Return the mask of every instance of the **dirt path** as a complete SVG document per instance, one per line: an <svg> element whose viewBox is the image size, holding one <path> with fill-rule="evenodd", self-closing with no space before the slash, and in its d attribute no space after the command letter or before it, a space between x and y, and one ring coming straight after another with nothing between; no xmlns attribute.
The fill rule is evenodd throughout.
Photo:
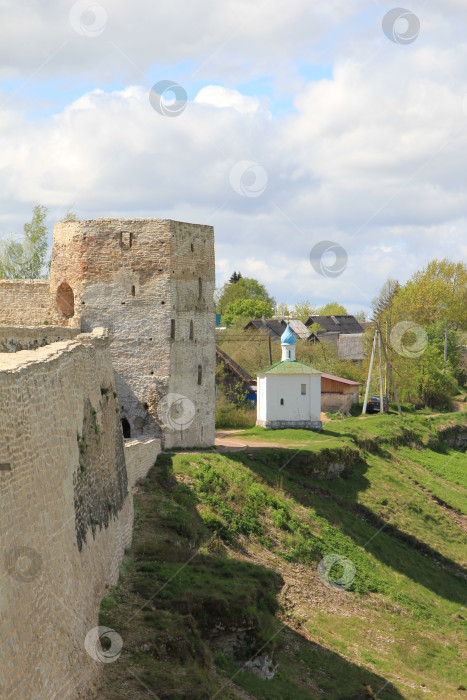
<svg viewBox="0 0 467 700"><path fill-rule="evenodd" d="M235 451L244 450L248 448L286 448L303 447L307 445L309 441L303 440L296 443L281 443L277 442L260 440L253 436L248 436L248 438L242 438L242 434L247 431L237 430L223 430L215 432L215 444L217 448L223 451ZM313 444L326 442L333 440L332 436L318 440L313 440Z"/></svg>

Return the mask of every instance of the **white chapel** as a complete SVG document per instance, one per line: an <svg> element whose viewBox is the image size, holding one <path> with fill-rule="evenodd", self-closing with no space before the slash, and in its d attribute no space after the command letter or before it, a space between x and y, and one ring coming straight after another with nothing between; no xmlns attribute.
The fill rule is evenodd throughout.
<svg viewBox="0 0 467 700"><path fill-rule="evenodd" d="M322 428L321 415L321 372L301 363L296 361L296 336L288 324L281 338L282 359L257 375L257 418L256 425L269 429L297 428L318 430Z"/></svg>

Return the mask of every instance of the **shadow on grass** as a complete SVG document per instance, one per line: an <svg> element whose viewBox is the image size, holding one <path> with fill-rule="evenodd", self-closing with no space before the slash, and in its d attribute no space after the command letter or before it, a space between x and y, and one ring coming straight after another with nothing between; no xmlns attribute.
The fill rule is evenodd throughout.
<svg viewBox="0 0 467 700"><path fill-rule="evenodd" d="M110 591L102 603L99 623L117 631L124 639L124 650L117 663L109 664L104 668L104 682L99 693L101 700L120 698L196 700L237 698L236 688L246 690L251 697L272 700L303 700L320 697L341 700L377 698L381 700L396 700L403 697L386 679L346 660L323 646L313 643L283 625L276 616L279 606L277 596L283 584L281 576L271 569L229 556L222 542L209 531L197 510L198 498L189 486L176 480L173 475L171 456L163 455L149 474L141 490L135 497L137 517L134 541L123 569L119 585ZM241 669L246 660L266 652L280 664L276 676L269 682ZM217 670L213 674L213 660Z"/></svg>
<svg viewBox="0 0 467 700"><path fill-rule="evenodd" d="M311 477L314 454L295 453L289 449L257 449L251 459L246 453L230 453L229 458L249 468L273 487L280 486L302 505L313 508L316 513L350 537L358 547L362 547L386 565L399 572L443 598L463 605L465 601L465 579L467 571L456 562L443 556L429 545L389 523L376 513L358 502L358 494L370 486L365 474L369 466L363 461L353 464L338 479L329 481ZM341 485L340 494L336 493L336 481Z"/></svg>

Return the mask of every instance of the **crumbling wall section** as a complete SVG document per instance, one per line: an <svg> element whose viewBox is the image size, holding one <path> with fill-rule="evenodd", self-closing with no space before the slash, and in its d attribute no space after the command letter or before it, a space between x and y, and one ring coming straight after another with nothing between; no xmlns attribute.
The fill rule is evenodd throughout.
<svg viewBox="0 0 467 700"><path fill-rule="evenodd" d="M0 326L0 353L9 352L16 352L24 350L34 350L52 343L58 342L75 338L80 333L79 329L45 325L46 326L32 327L28 326L22 327Z"/></svg>
<svg viewBox="0 0 467 700"><path fill-rule="evenodd" d="M2 641L2 662L0 666L0 695L3 699L32 698L43 700L51 698L77 699L91 697L99 681L102 665L88 654L85 647L86 634L97 626L100 602L108 587L116 583L124 550L131 543L133 518L132 498L128 491L123 442L107 333L101 329L75 339L52 344L34 351L0 354L0 637Z"/></svg>

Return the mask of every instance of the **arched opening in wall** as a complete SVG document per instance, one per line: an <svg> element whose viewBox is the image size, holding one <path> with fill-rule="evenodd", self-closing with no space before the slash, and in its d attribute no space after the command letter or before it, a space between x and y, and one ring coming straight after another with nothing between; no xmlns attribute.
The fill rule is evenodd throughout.
<svg viewBox="0 0 467 700"><path fill-rule="evenodd" d="M194 331L193 320L190 320L190 324L189 339L192 340L193 340L194 336Z"/></svg>
<svg viewBox="0 0 467 700"><path fill-rule="evenodd" d="M202 298L202 279L200 278L198 278L198 300L201 300Z"/></svg>
<svg viewBox="0 0 467 700"><path fill-rule="evenodd" d="M122 418L121 422L122 426L123 436L126 439L131 438L131 427L129 422L126 418Z"/></svg>
<svg viewBox="0 0 467 700"><path fill-rule="evenodd" d="M62 314L66 318L70 318L74 316L74 294L72 289L68 283L64 282L60 284L57 290L56 301L58 308Z"/></svg>
<svg viewBox="0 0 467 700"><path fill-rule="evenodd" d="M198 365L198 382L197 380L198 385L201 385L202 383L202 366L200 365Z"/></svg>

